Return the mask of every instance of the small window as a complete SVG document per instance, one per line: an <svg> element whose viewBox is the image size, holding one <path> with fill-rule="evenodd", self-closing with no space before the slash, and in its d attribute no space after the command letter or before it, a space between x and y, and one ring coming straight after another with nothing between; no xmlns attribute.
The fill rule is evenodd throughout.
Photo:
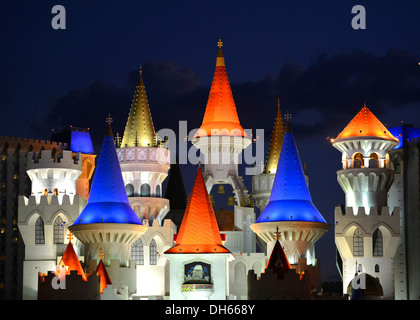
<svg viewBox="0 0 420 320"><path fill-rule="evenodd" d="M64 223L61 217L59 216L55 219L54 224L54 244L63 244L64 242Z"/></svg>
<svg viewBox="0 0 420 320"><path fill-rule="evenodd" d="M378 273L380 272L380 269L378 264L376 264L375 267L375 272Z"/></svg>
<svg viewBox="0 0 420 320"><path fill-rule="evenodd" d="M374 233L372 238L373 242L373 256L383 256L383 239L382 232L378 229L376 229Z"/></svg>
<svg viewBox="0 0 420 320"><path fill-rule="evenodd" d="M364 255L363 236L359 228L357 228L354 233L353 236L353 255L356 256L362 256Z"/></svg>
<svg viewBox="0 0 420 320"><path fill-rule="evenodd" d="M39 217L36 222L35 227L35 244L45 244L44 225L43 219L40 217Z"/></svg>
<svg viewBox="0 0 420 320"><path fill-rule="evenodd" d="M139 239L133 243L132 248L131 255L131 259L137 263L135 264L144 265L144 248L143 243L141 239Z"/></svg>
<svg viewBox="0 0 420 320"><path fill-rule="evenodd" d="M150 249L149 247L150 253L150 265L156 265L157 263L157 247L156 242L153 238L152 241L150 243Z"/></svg>

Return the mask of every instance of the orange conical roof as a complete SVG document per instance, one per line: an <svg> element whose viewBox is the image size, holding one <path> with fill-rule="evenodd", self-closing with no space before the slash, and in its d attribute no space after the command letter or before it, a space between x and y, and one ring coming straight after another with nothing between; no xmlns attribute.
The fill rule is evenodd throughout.
<svg viewBox="0 0 420 320"><path fill-rule="evenodd" d="M87 281L87 278L85 272L84 272L76 253L71 242L69 242L67 246L59 263L59 266L63 266L67 267L67 271L66 274L69 275L71 270L72 271L77 271L79 275L81 275L84 281ZM57 270L57 273L59 273L59 270Z"/></svg>
<svg viewBox="0 0 420 320"><path fill-rule="evenodd" d="M364 106L345 128L337 137L335 140L342 138L362 137L376 137L384 139L399 142L378 119L365 105Z"/></svg>
<svg viewBox="0 0 420 320"><path fill-rule="evenodd" d="M106 288L108 284L112 285L112 283L104 264L103 263L102 259L101 259L97 267L96 272L97 276L101 277L100 278L100 292L102 295L104 289Z"/></svg>
<svg viewBox="0 0 420 320"><path fill-rule="evenodd" d="M222 50L222 42L219 40L218 44L219 48L216 63L216 67L203 121L202 124L195 137L220 135L227 136L239 136L248 137L240 124L229 81L226 70L224 58Z"/></svg>
<svg viewBox="0 0 420 320"><path fill-rule="evenodd" d="M209 197L202 173L199 167L196 178L179 231L176 238L176 245L164 253L229 253L231 252L222 245L222 240L216 219Z"/></svg>

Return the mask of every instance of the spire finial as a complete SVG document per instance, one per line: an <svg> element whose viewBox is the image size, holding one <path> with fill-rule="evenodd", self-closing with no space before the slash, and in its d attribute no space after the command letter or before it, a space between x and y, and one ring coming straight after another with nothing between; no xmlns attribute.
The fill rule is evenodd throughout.
<svg viewBox="0 0 420 320"><path fill-rule="evenodd" d="M218 45L219 49L221 49L223 45L223 43L219 37Z"/></svg>
<svg viewBox="0 0 420 320"><path fill-rule="evenodd" d="M285 132L291 132L290 119L291 121L292 115L288 112L290 111L287 111L285 117L286 122L285 127Z"/></svg>
<svg viewBox="0 0 420 320"><path fill-rule="evenodd" d="M67 236L68 241L69 239L69 243L72 243L73 237L74 237L72 233L71 234L70 230Z"/></svg>
<svg viewBox="0 0 420 320"><path fill-rule="evenodd" d="M279 228L277 225L276 230L277 231L273 233L276 235L276 240L279 240L281 235L281 232L279 232Z"/></svg>
<svg viewBox="0 0 420 320"><path fill-rule="evenodd" d="M280 109L280 98L278 96L278 106Z"/></svg>
<svg viewBox="0 0 420 320"><path fill-rule="evenodd" d="M98 254L99 259L102 260L104 258L104 254L102 250L101 248Z"/></svg>
<svg viewBox="0 0 420 320"><path fill-rule="evenodd" d="M110 126L113 120L110 113L109 114L106 120L106 123Z"/></svg>
<svg viewBox="0 0 420 320"><path fill-rule="evenodd" d="M142 65L140 65L140 67L139 72L141 76L142 74Z"/></svg>

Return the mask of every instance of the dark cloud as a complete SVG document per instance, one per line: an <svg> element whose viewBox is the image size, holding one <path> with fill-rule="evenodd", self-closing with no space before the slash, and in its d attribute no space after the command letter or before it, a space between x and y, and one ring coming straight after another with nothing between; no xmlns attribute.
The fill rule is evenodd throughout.
<svg viewBox="0 0 420 320"><path fill-rule="evenodd" d="M401 112L407 106L414 109L420 105L420 69L417 58L401 50L391 49L383 56L377 56L361 50L329 56L322 54L307 68L287 61L277 75L269 75L261 81L232 84L232 89L241 123L245 128L269 130L264 137L269 139L277 106L277 98L280 97L282 112L291 111L295 136L306 139L315 135L336 136L359 110L365 102L380 119L389 116L392 122L395 112ZM143 67L143 74L153 117L156 129L169 128L177 130L179 120L187 121L189 130L199 127L203 117L210 86L202 86L200 77L190 68L181 68L178 64L167 61L150 60ZM122 134L128 114L134 89L138 79L139 71L135 70L128 75L127 85L120 87L110 84L103 80L91 84L88 88L74 90L52 102L44 127L57 128L71 125L91 128L101 141L106 116L111 113L114 119L114 131Z"/></svg>

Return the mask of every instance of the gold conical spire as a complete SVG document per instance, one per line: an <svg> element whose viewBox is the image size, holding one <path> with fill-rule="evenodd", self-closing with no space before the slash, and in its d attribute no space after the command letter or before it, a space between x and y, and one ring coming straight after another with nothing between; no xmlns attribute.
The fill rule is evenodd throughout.
<svg viewBox="0 0 420 320"><path fill-rule="evenodd" d="M282 145L284 133L285 128L282 115L280 108L280 102L278 98L278 108L274 126L270 143L269 149L267 154L265 166L264 171L265 174L270 173L276 173L278 162L279 157Z"/></svg>
<svg viewBox="0 0 420 320"><path fill-rule="evenodd" d="M142 69L140 66L140 73L138 83L134 95L130 111L122 140L121 147L133 147L137 146L146 147L150 146L151 147L156 146L156 135L148 102L144 83L143 80Z"/></svg>

